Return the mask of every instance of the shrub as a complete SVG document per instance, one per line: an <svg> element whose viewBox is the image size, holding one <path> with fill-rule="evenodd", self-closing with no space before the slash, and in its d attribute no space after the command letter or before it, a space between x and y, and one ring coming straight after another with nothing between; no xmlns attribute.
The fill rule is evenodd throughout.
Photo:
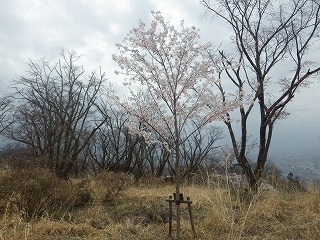
<svg viewBox="0 0 320 240"><path fill-rule="evenodd" d="M287 180L285 181L284 188L287 192L291 193L300 192L305 192L307 189L304 182L297 176L295 177L294 178L292 173L289 173L287 177Z"/></svg>
<svg viewBox="0 0 320 240"><path fill-rule="evenodd" d="M145 188L152 187L150 188L158 187L162 187L168 184L173 184L174 182L174 181L173 177L169 176L164 177L148 176L143 176L145 177L141 177L136 183L139 187L147 187Z"/></svg>
<svg viewBox="0 0 320 240"><path fill-rule="evenodd" d="M101 172L93 178L97 192L97 196L99 192L100 193L103 193L102 200L105 201L110 201L114 199L118 194L120 192L133 185L133 178L129 175L125 173Z"/></svg>
<svg viewBox="0 0 320 240"><path fill-rule="evenodd" d="M53 215L73 207L83 206L90 202L87 191L79 186L71 186L69 183L58 178L55 174L48 170L43 168L25 168L23 169L19 169L8 173L0 177L0 198L3 200L0 203L0 209L4 209L5 213L11 213L13 212L21 214L24 219L29 220L35 219L45 215Z"/></svg>
<svg viewBox="0 0 320 240"><path fill-rule="evenodd" d="M73 196L70 200L72 201L70 205L74 208L79 208L84 207L91 204L93 202L94 198L94 193L90 185L90 181L85 179L83 180L82 180L78 183L74 185L73 190Z"/></svg>

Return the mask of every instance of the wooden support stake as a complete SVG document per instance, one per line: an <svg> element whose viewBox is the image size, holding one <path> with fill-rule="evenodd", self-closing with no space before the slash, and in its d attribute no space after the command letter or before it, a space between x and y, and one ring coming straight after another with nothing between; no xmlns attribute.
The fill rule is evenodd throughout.
<svg viewBox="0 0 320 240"><path fill-rule="evenodd" d="M172 231L173 213L173 208L172 210L173 201L176 205L180 205L182 203L186 203L188 204L188 208L190 220L193 237L196 238L196 234L194 222L192 211L192 205L191 207L192 202L190 199L190 197L187 197L185 201L183 195L184 194L179 194L179 199L176 198L176 194L174 192L173 197L169 195L169 198L165 200L169 203L169 239L172 239ZM179 237L178 235L177 238Z"/></svg>
<svg viewBox="0 0 320 240"><path fill-rule="evenodd" d="M192 205L191 207L192 201L191 202L190 197L187 197L188 208L189 212L190 221L193 234L193 237L196 238L196 235L194 221L192 211Z"/></svg>
<svg viewBox="0 0 320 240"><path fill-rule="evenodd" d="M168 203L169 201L169 239L173 238L172 237L172 214L173 216L172 211L172 201L173 203L172 198L172 196L169 196Z"/></svg>

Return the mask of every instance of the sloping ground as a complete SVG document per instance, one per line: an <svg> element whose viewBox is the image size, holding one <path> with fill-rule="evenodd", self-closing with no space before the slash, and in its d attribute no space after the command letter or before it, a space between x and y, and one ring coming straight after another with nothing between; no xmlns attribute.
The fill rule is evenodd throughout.
<svg viewBox="0 0 320 240"><path fill-rule="evenodd" d="M191 197L197 235L197 239L300 239L313 240L320 239L320 191L313 189L308 192L298 193L263 192L256 198L250 201L243 200L241 192L228 189L193 186L187 186L182 191L185 195ZM97 199L93 202L91 206L66 212L57 219L49 216L27 223L15 214L3 214L0 224L0 239L37 239L41 240L84 239L103 239L118 240L123 239L160 240L167 239L168 233L168 206L164 199L174 191L174 187L166 185L158 187L145 186L129 188L118 195L112 200L103 202ZM182 239L192 239L192 234L188 214L187 206L182 205L182 211Z"/></svg>

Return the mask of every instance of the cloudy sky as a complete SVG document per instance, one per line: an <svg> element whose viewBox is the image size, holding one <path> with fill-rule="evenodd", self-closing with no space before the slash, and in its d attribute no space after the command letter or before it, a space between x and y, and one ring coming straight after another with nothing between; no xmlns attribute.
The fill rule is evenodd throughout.
<svg viewBox="0 0 320 240"><path fill-rule="evenodd" d="M26 73L28 59L37 60L43 57L51 61L57 59L62 49L74 50L83 56L81 60L87 70L91 71L96 70L100 67L106 72L110 81L116 79L114 73L116 67L111 58L112 54L117 53L115 43L120 43L127 33L137 25L139 18L148 23L151 18L151 10L161 11L165 18L175 24L179 24L180 20L185 20L185 25L190 26L194 25L200 28L203 41L210 41L217 46L221 43L227 44L230 40L230 30L216 19L204 16L205 9L199 4L199 0L2 0L0 11L0 95L9 92L7 88L13 79ZM299 149L320 156L320 129L319 125L320 111L320 86L317 82L311 87L300 92L295 98L288 110L292 113L288 119L278 123L275 132L272 152L288 152L293 153Z"/></svg>

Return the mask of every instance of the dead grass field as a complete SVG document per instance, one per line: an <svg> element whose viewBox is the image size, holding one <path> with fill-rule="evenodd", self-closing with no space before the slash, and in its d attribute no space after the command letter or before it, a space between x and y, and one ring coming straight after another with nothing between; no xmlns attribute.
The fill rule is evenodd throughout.
<svg viewBox="0 0 320 240"><path fill-rule="evenodd" d="M120 192L111 199L105 199L102 186L91 180L87 187L91 188L94 197L92 202L86 206L67 210L56 215L45 214L34 220L25 220L19 211L8 211L7 207L10 203L2 204L0 227L0 239L37 239L41 240L84 239L101 239L120 240L125 239L140 240L159 240L168 239L168 205L165 199L174 192L174 185L144 184L133 185ZM211 186L197 186L189 185L182 188L183 195L191 197L197 238L202 240L219 239L297 239L315 240L320 239L320 189L310 189L306 192L295 192L291 193L274 191L266 192L261 191L255 198L249 201L243 201L241 192L233 191L227 187ZM193 239L188 214L187 206L182 205L181 239Z"/></svg>

